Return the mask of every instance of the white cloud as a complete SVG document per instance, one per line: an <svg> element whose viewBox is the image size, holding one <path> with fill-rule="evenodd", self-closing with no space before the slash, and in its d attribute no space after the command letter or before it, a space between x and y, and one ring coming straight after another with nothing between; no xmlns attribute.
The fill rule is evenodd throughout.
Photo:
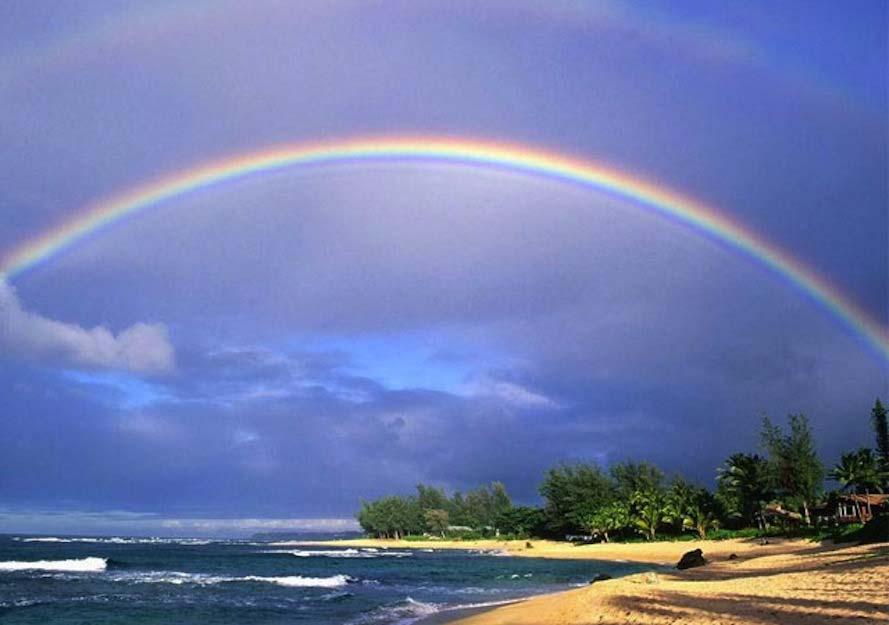
<svg viewBox="0 0 889 625"><path fill-rule="evenodd" d="M541 394L532 391L520 385L506 381L484 377L470 384L468 388L468 395L475 397L484 397L493 398L519 407L530 408L542 408L553 409L558 408L558 404L553 400Z"/></svg>
<svg viewBox="0 0 889 625"><path fill-rule="evenodd" d="M354 531L359 530L359 525L354 519L342 518L323 518L291 519L255 518L206 519L198 518L194 519L168 519L163 521L161 525L166 529L190 532L207 532L211 533L230 532L250 532L287 530L292 531L331 532Z"/></svg>
<svg viewBox="0 0 889 625"><path fill-rule="evenodd" d="M119 510L88 511L68 510L34 510L0 508L0 532L28 535L41 534L68 535L73 534L123 536L236 536L268 531L280 531L329 533L357 531L361 528L353 518L166 518L154 513L144 513Z"/></svg>
<svg viewBox="0 0 889 625"><path fill-rule="evenodd" d="M87 329L75 324L56 321L23 309L15 291L10 285L0 281L0 349L28 358L56 360L65 364L148 373L157 373L171 370L174 366L174 352L165 324L136 323L115 334L103 326Z"/></svg>

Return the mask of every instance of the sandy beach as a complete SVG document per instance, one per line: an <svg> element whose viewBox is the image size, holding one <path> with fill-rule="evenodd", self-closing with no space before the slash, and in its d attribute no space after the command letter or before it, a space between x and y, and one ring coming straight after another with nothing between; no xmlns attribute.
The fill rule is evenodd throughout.
<svg viewBox="0 0 889 625"><path fill-rule="evenodd" d="M649 624L685 623L692 624L742 624L889 623L889 543L858 546L818 544L803 540L771 541L767 546L751 540L610 544L578 546L534 540L529 550L523 541L489 541L421 543L361 540L335 542L340 546L391 548L446 548L496 550L523 557L580 558L673 564L688 550L702 548L709 565L685 571L648 572L551 595L537 597L452 621L456 625L573 625L630 623Z"/></svg>

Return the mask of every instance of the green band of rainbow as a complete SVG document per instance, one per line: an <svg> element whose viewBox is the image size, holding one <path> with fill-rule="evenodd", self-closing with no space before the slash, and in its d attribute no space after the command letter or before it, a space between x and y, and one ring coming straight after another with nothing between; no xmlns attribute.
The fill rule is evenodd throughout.
<svg viewBox="0 0 889 625"><path fill-rule="evenodd" d="M0 279L15 277L27 269L51 258L93 233L128 216L171 199L227 181L296 166L379 160L423 160L493 167L554 179L602 191L633 202L741 251L787 280L862 337L885 361L889 361L889 335L884 327L819 275L773 244L711 208L659 185L592 163L523 146L462 139L383 137L293 145L235 157L198 166L134 189L84 208L73 219L15 248L0 261Z"/></svg>

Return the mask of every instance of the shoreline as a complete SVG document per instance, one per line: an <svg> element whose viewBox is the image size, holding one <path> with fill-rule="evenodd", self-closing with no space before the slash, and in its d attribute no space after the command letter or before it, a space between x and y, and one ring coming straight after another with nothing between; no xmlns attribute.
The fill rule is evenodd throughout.
<svg viewBox="0 0 889 625"><path fill-rule="evenodd" d="M846 546L824 545L787 553L713 562L703 567L680 571L636 574L558 593L531 598L518 605L506 606L442 622L450 625L610 625L625 624L666 625L680 622L686 625L709 625L717 622L723 625L770 624L816 625L827 622L844 625L889 623L889 542L874 545Z"/></svg>
<svg viewBox="0 0 889 625"><path fill-rule="evenodd" d="M486 605L478 605L458 606L444 609L436 613L421 617L416 620L410 621L410 625L449 625L502 608L525 602L544 595L533 595L528 597L498 602Z"/></svg>
<svg viewBox="0 0 889 625"><path fill-rule="evenodd" d="M723 541L689 541L571 546L564 543L533 541L529 550L523 541L442 541L428 542L355 540L314 543L342 547L370 547L382 549L457 549L498 553L519 557L562 558L620 561L674 566L683 553L700 547L709 564L683 571L671 569L639 573L559 592L528 597L506 605L445 611L414 621L418 625L614 625L626 623L664 625L680 622L686 625L707 625L716 622L726 625L841 624L889 624L889 542L860 545L848 543L816 543L803 539L770 540L766 546L753 539L734 539Z"/></svg>
<svg viewBox="0 0 889 625"><path fill-rule="evenodd" d="M805 539L771 539L764 545L757 539L735 538L717 541L709 540L665 541L657 542L576 544L549 540L519 540L505 541L493 539L458 541L441 540L420 542L400 540L368 539L347 539L323 541L280 541L269 544L276 546L287 547L301 546L406 550L459 550L529 558L597 560L624 563L628 562L664 566L674 566L685 552L700 548L712 559L718 560L727 559L732 553L742 558L783 553L809 549L818 544Z"/></svg>

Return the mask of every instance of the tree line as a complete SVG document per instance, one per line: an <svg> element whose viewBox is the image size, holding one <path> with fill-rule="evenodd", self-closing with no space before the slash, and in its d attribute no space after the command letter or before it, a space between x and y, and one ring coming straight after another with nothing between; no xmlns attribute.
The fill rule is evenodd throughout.
<svg viewBox="0 0 889 625"><path fill-rule="evenodd" d="M469 538L494 536L563 538L574 534L605 541L641 536L651 541L660 535L677 536L689 531L704 539L715 530L766 529L768 509L792 515L804 526L813 525L813 507L825 501L825 477L839 483L841 492L872 493L889 490L889 428L886 409L878 398L871 413L876 446L843 453L838 464L828 471L819 459L808 419L802 414L790 415L784 427L764 416L760 432L762 454L741 452L730 455L717 470L715 491L689 482L679 474L670 478L652 462L621 462L606 469L592 462L559 465L547 471L538 490L545 504L540 507L514 506L503 484L498 481L463 494L457 491L449 497L442 489L420 484L414 496L388 496L372 501L363 501L357 519L366 533L384 539L419 535ZM860 504L857 513L864 519Z"/></svg>

